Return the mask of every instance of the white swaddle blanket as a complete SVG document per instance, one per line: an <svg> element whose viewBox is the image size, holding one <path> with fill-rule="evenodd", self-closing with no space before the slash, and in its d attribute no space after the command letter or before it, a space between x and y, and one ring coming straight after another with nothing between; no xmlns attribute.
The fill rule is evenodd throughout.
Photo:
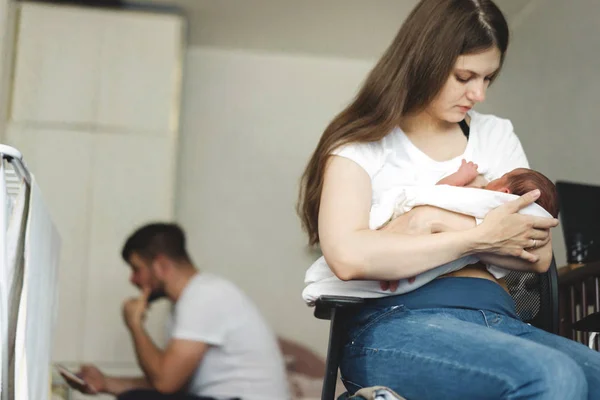
<svg viewBox="0 0 600 400"><path fill-rule="evenodd" d="M400 187L391 189L382 196L382 200L376 207L372 207L370 214L370 229L376 230L392 218L407 212L417 206L428 205L475 217L479 222L493 209L519 197L518 196L484 189L459 187L444 185L426 186ZM415 290L442 275L462 268L480 260L475 256L467 256L417 275L411 284L407 279L400 280L398 288L395 292L381 290L379 282L362 280L348 281L342 281L334 275L323 256L316 260L307 271L305 275L305 282L306 286L302 294L304 300L310 304L323 295L350 296L364 298L374 298L400 294ZM538 204L532 203L518 212L524 214L551 218L552 216ZM488 269L497 279L506 275L508 271L489 264Z"/></svg>

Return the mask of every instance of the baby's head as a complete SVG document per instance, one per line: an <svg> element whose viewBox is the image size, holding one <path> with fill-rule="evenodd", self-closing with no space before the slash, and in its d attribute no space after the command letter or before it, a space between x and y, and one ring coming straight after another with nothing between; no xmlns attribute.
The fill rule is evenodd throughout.
<svg viewBox="0 0 600 400"><path fill-rule="evenodd" d="M540 190L541 194L536 202L547 211L556 219L559 213L558 196L556 188L552 181L539 172L530 169L522 168L517 168L507 173L501 177L488 183L485 189L514 194L519 196L536 189Z"/></svg>

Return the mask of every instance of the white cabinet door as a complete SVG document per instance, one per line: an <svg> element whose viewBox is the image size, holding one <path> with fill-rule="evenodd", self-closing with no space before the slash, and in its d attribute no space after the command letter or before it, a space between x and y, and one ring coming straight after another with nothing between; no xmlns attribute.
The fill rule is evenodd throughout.
<svg viewBox="0 0 600 400"><path fill-rule="evenodd" d="M97 92L101 59L101 42L102 26L100 20L100 13L83 9L27 3L21 4L16 54L12 110L11 117L12 121L59 124L75 124L88 126L96 119Z"/></svg>
<svg viewBox="0 0 600 400"><path fill-rule="evenodd" d="M176 16L133 12L106 13L103 25L105 29L102 40L101 77L99 95L97 124L100 126L132 131L145 134L163 134L177 130L178 101L182 64L182 19Z"/></svg>
<svg viewBox="0 0 600 400"><path fill-rule="evenodd" d="M129 282L129 268L121 258L120 253L126 237L142 224L158 220L169 220L173 218L174 174L174 141L167 135L155 136L97 134L93 139L93 158L90 245L87 282L83 283L86 287L86 303L84 331L84 361L135 363L135 356L130 337L124 325L121 312L122 301L129 296L138 296L139 292ZM160 344L163 337L166 307L164 303L152 307L151 314L147 326L150 333Z"/></svg>
<svg viewBox="0 0 600 400"><path fill-rule="evenodd" d="M125 297L139 294L129 283L129 268L119 256L124 240L137 226L156 220L173 220L175 153L181 75L183 19L178 16L21 2L12 103L7 142L20 149L40 185L62 238L59 315L53 359L61 362L82 361L135 364L135 356L121 316L121 305ZM147 325L152 336L161 344L164 333L164 316L167 311L167 303L152 305Z"/></svg>
<svg viewBox="0 0 600 400"><path fill-rule="evenodd" d="M28 166L33 173L40 187L53 219L61 236L62 242L59 266L59 306L58 318L54 336L53 360L64 362L80 360L81 355L85 306L84 298L85 284L88 273L88 258L91 180L91 135L86 132L49 130L21 129L13 127L8 128L7 143L17 148L21 151Z"/></svg>
<svg viewBox="0 0 600 400"><path fill-rule="evenodd" d="M183 57L182 31L184 22L181 16L130 11L105 10L24 3L21 8L14 80L15 84L11 117L12 121L45 124L73 125L78 128L93 126L102 130L142 133L152 135L176 132L178 126L179 102Z"/></svg>

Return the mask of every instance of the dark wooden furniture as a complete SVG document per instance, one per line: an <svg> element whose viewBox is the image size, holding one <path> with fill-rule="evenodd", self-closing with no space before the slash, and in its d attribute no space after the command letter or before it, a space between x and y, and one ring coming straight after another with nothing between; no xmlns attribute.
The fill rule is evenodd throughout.
<svg viewBox="0 0 600 400"><path fill-rule="evenodd" d="M573 325L578 321L593 313L600 312L600 261L572 267L568 266L559 269L558 279L559 293L559 333L560 335L588 345L589 333L585 332L581 332L573 329ZM595 344L595 348L598 349L598 340L596 337Z"/></svg>

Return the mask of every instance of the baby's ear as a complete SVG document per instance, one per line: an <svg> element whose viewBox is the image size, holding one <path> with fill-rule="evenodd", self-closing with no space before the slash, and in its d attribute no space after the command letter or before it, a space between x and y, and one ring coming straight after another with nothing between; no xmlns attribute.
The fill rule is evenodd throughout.
<svg viewBox="0 0 600 400"><path fill-rule="evenodd" d="M499 190L499 191L504 193L511 194L511 192L510 188L506 187L504 187Z"/></svg>

